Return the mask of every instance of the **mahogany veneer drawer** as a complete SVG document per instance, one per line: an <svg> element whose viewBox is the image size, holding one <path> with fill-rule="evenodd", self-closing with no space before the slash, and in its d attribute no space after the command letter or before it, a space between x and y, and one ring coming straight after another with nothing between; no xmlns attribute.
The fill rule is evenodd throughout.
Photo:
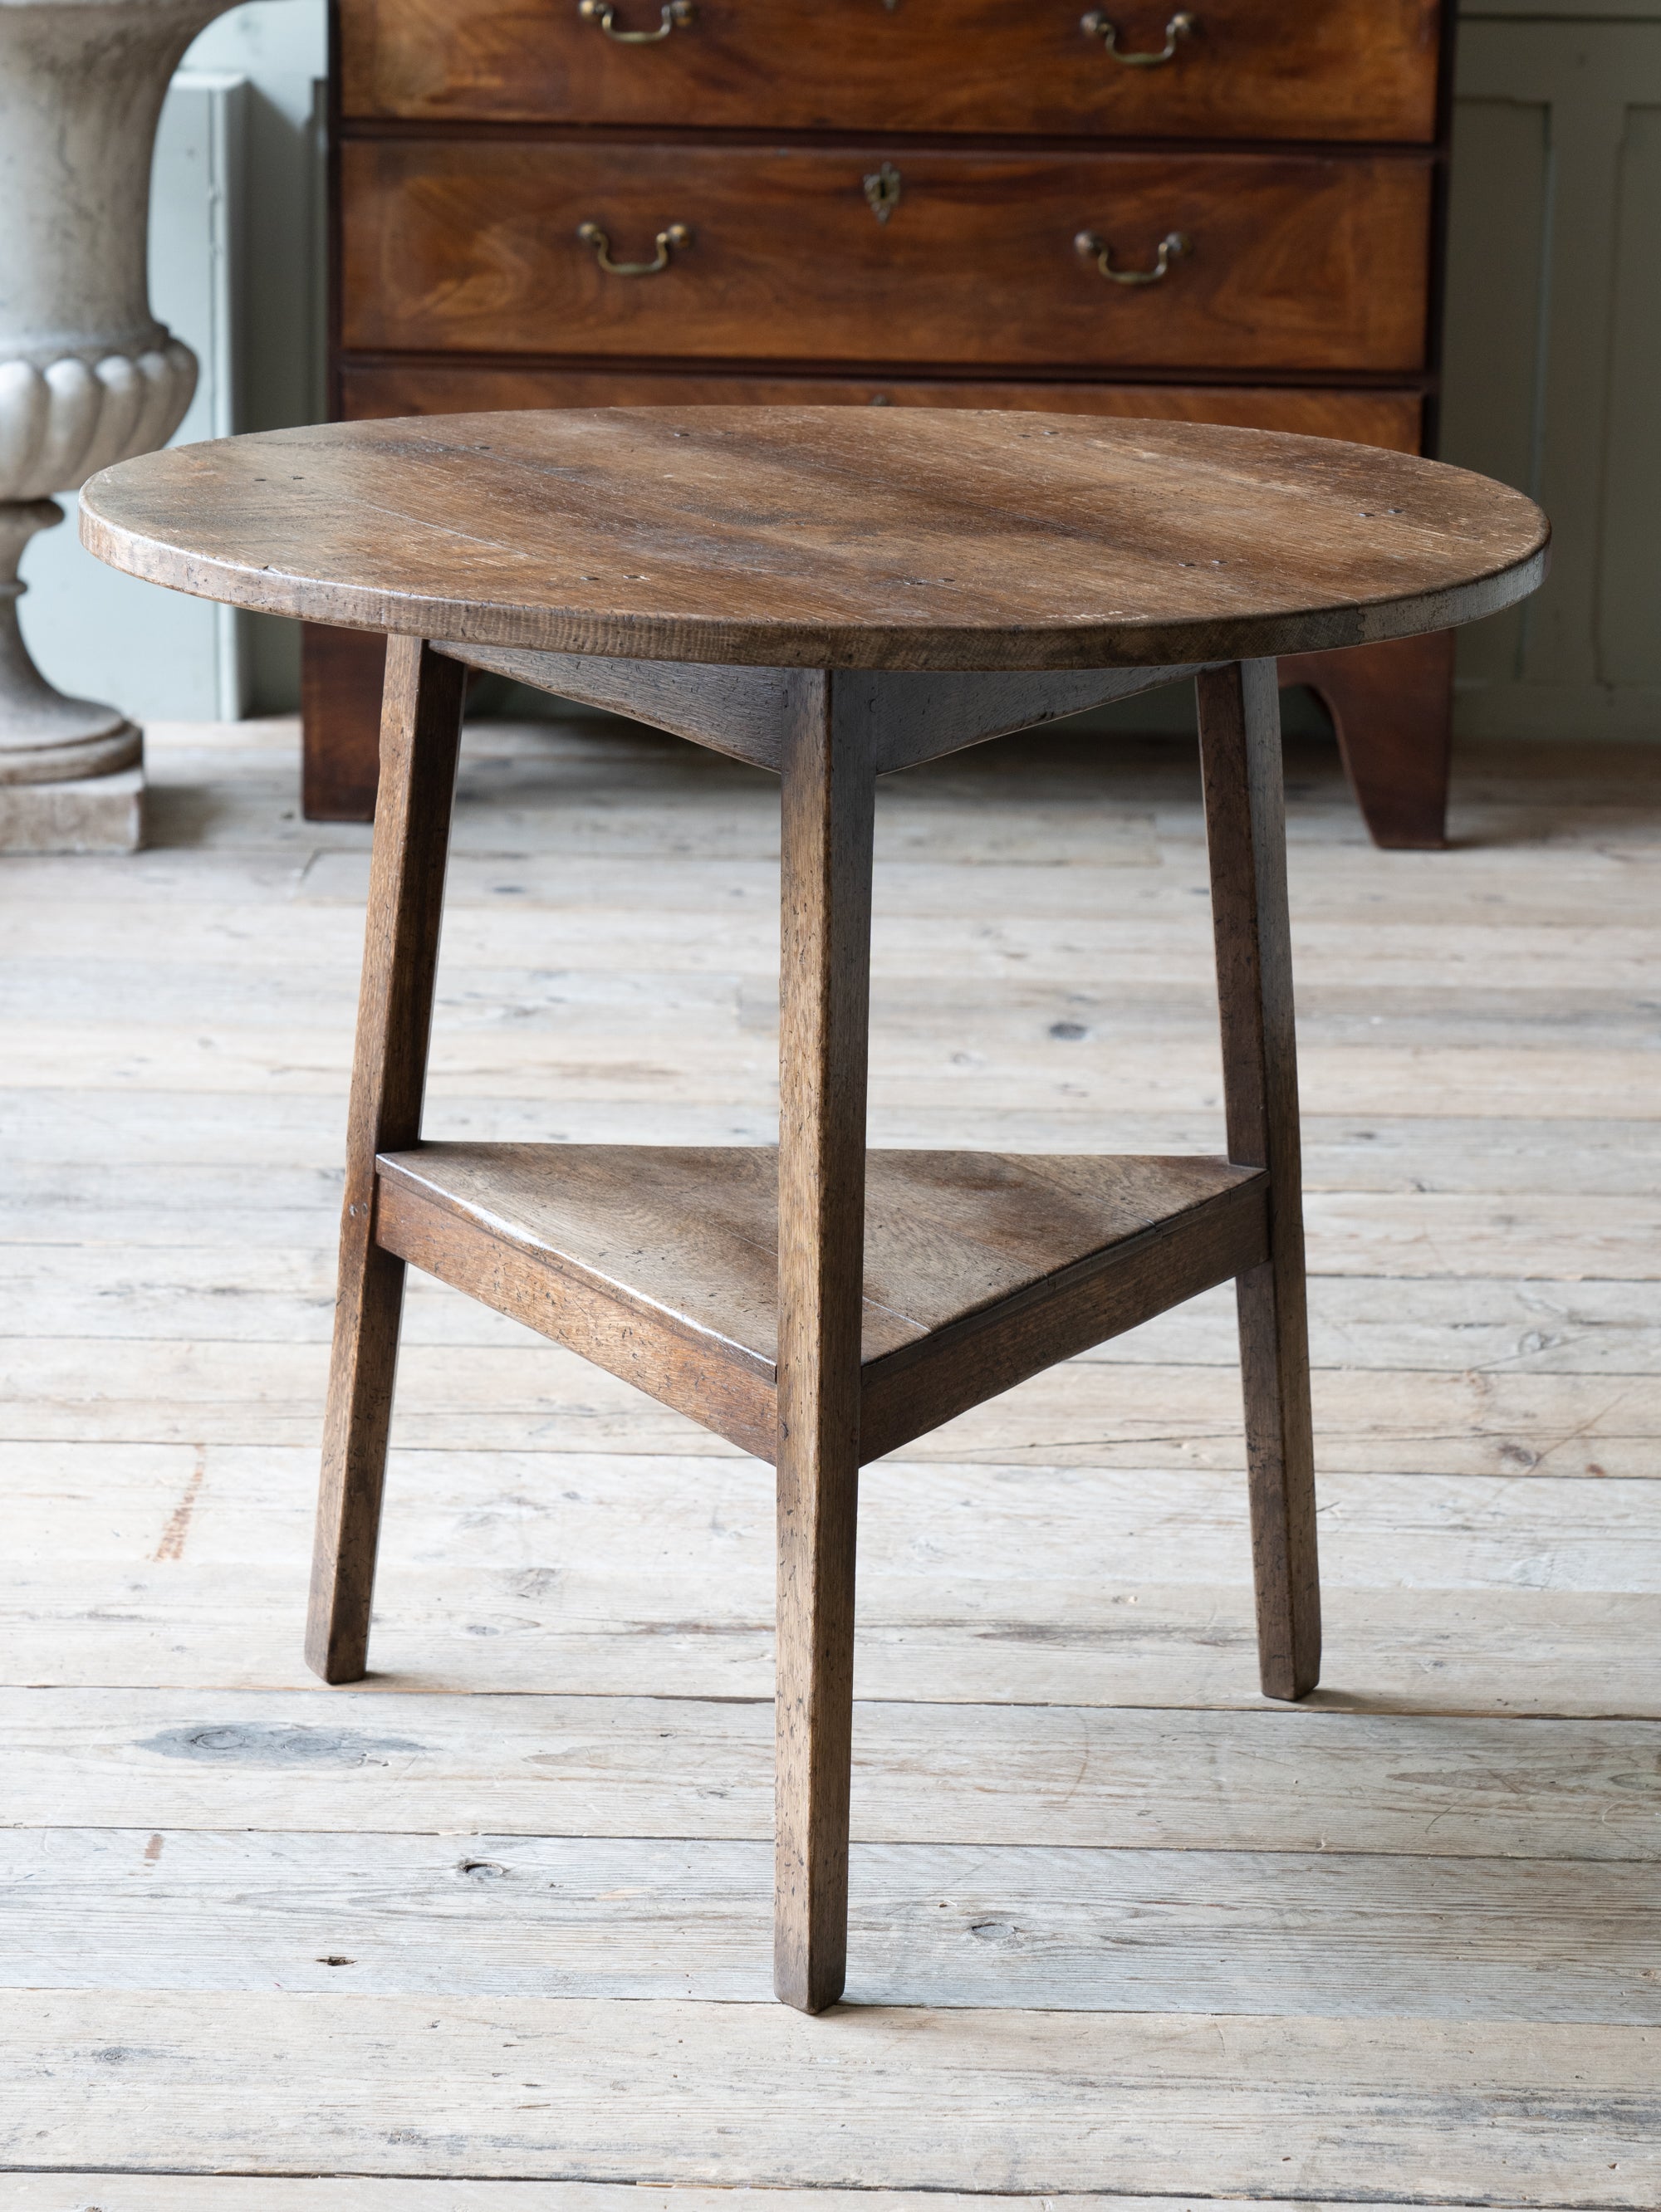
<svg viewBox="0 0 1661 2212"><path fill-rule="evenodd" d="M867 199L884 149L653 146L605 139L529 140L362 139L342 146L342 342L348 349L441 351L1180 369L1415 372L1425 363L1433 173L1428 159L1392 155L995 154L893 149L898 198L884 222ZM1189 242L1162 282L1130 287L1106 279L1074 243L1086 228L1106 241L1116 268L1146 272L1172 233ZM607 275L578 232L586 222L601 226L617 259L639 264L672 224L691 234L654 276Z"/></svg>
<svg viewBox="0 0 1661 2212"><path fill-rule="evenodd" d="M700 127L1429 142L1434 134L1441 9L1433 0L1192 0L1192 33L1169 37L1166 27L1183 0L1108 0L1104 9L1127 53L1174 50L1162 66L1132 66L1113 59L1100 33L1083 29L1084 0L902 0L891 10L870 0L831 0L782 9L778 0L691 0L689 18L654 45L619 45L570 0L360 0L342 15L343 111L347 116L466 120L531 120ZM661 0L615 0L615 28L641 32L661 26Z"/></svg>
<svg viewBox="0 0 1661 2212"><path fill-rule="evenodd" d="M347 420L510 410L591 406L898 404L1035 410L1197 422L1293 432L1410 453L1420 451L1423 403L1419 392L1168 385L1126 385L727 375L605 369L504 368L465 364L348 362L342 370L342 416Z"/></svg>

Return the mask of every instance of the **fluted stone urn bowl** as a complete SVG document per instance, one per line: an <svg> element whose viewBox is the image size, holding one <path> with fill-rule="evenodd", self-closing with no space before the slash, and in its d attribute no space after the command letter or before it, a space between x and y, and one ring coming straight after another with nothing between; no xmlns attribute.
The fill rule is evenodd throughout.
<svg viewBox="0 0 1661 2212"><path fill-rule="evenodd" d="M0 0L0 786L40 784L107 775L139 762L142 735L119 709L61 696L34 669L17 627L18 562L31 535L63 518L51 494L76 489L97 470L163 445L182 419L195 389L196 357L150 313L146 258L150 169L157 121L170 78L192 40L233 0Z"/></svg>

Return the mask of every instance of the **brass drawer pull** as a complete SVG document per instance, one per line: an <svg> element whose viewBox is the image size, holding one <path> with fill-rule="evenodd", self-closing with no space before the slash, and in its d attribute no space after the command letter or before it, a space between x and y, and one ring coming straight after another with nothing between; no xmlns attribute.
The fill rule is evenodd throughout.
<svg viewBox="0 0 1661 2212"><path fill-rule="evenodd" d="M611 259L609 234L599 225L590 220L581 224L576 234L581 241L594 248L599 267L606 274L626 277L644 277L660 273L669 267L673 252L691 245L692 234L687 227L676 222L655 234L655 258L650 262L626 263Z"/></svg>
<svg viewBox="0 0 1661 2212"><path fill-rule="evenodd" d="M618 43L635 45L657 43L669 37L675 28L690 26L694 15L692 0L663 0L660 27L651 31L624 31L616 27L616 11L607 0L580 0L579 15L582 21L596 22L605 36Z"/></svg>
<svg viewBox="0 0 1661 2212"><path fill-rule="evenodd" d="M1154 267L1145 270L1116 270L1111 264L1111 245L1090 231L1080 231L1074 239L1074 250L1084 258L1095 260L1099 274L1110 282L1126 286L1146 286L1165 279L1173 263L1191 252L1190 241L1184 234L1173 230L1159 242Z"/></svg>
<svg viewBox="0 0 1661 2212"><path fill-rule="evenodd" d="M1117 27L1102 10L1095 9L1083 16L1080 27L1086 35L1100 38L1109 56L1124 66L1154 67L1170 63L1176 58L1180 42L1190 37L1197 27L1196 17L1189 11L1181 9L1171 16L1165 27L1165 42L1162 50L1132 52L1122 52L1117 44ZM584 0L585 13L589 0Z"/></svg>

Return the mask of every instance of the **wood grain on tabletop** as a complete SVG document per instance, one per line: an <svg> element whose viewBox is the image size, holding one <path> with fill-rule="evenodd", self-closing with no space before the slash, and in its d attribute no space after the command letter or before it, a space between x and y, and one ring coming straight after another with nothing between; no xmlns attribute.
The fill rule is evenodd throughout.
<svg viewBox="0 0 1661 2212"><path fill-rule="evenodd" d="M345 361L339 370L344 419L575 406L870 404L1017 410L1217 423L1319 436L1415 454L1421 450L1425 398L1421 392L1169 385L1025 383L910 377L879 380L825 374L767 375L508 367L452 359L444 362ZM303 626L306 812L315 818L370 819L376 762L372 741L384 647L377 635L310 624ZM1420 831L1420 816L1407 820L1426 768L1436 773L1436 750L1425 736L1439 715L1446 720L1445 632L1434 635L1300 664L1348 735L1350 772L1365 779L1395 720L1382 737L1374 727L1379 653L1389 656L1387 690L1442 681L1441 698L1427 688L1414 742L1398 741L1384 782L1371 787L1370 819ZM666 725L717 743L718 720ZM581 696L609 708L619 702L589 684ZM635 696L626 710L651 718L649 697ZM675 705L685 710L684 668ZM751 744L726 748L759 759Z"/></svg>
<svg viewBox="0 0 1661 2212"><path fill-rule="evenodd" d="M1411 457L1238 429L936 410L605 410L319 426L153 453L94 478L82 494L82 537L94 550L132 574L248 607L402 633L653 659L928 669L1160 665L1337 647L1469 621L1528 595L1543 574L1548 526L1531 501L1491 481Z"/></svg>
<svg viewBox="0 0 1661 2212"><path fill-rule="evenodd" d="M1421 451L1425 400L1420 392L1159 385L1085 385L778 376L518 368L451 362L348 362L340 368L344 419L580 406L882 404L1040 411L1218 423L1318 436L1407 453ZM367 738L377 718L384 647L379 635L307 623L302 631L305 811L311 818L368 821L373 816L376 756ZM607 681L603 660L592 659L593 673L580 688L564 675L563 693L659 722L746 758L776 765L776 732L772 719L755 732L736 671L726 670L719 713L707 714L689 691L695 671L666 663L666 697L634 678L629 696ZM1309 664L1335 714L1354 720L1366 710L1368 653ZM560 692L551 662L571 656L514 656L512 647L473 647L471 662ZM1392 683L1437 658L1425 641L1400 641L1379 649L1392 655ZM654 699L683 719L654 713ZM1404 672L1402 655L1418 655Z"/></svg>

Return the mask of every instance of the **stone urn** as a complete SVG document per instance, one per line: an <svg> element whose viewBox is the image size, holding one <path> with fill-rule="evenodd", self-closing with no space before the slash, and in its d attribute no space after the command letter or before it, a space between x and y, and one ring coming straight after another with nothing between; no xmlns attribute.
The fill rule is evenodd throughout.
<svg viewBox="0 0 1661 2212"><path fill-rule="evenodd" d="M76 489L95 471L163 445L184 416L195 388L196 356L150 313L147 270L149 175L156 125L171 76L193 37L234 0L0 0L0 848L40 849L125 847L137 842L142 735L119 708L61 695L34 668L17 627L18 562L31 535L63 520L52 493ZM89 788L87 779L121 778Z"/></svg>

